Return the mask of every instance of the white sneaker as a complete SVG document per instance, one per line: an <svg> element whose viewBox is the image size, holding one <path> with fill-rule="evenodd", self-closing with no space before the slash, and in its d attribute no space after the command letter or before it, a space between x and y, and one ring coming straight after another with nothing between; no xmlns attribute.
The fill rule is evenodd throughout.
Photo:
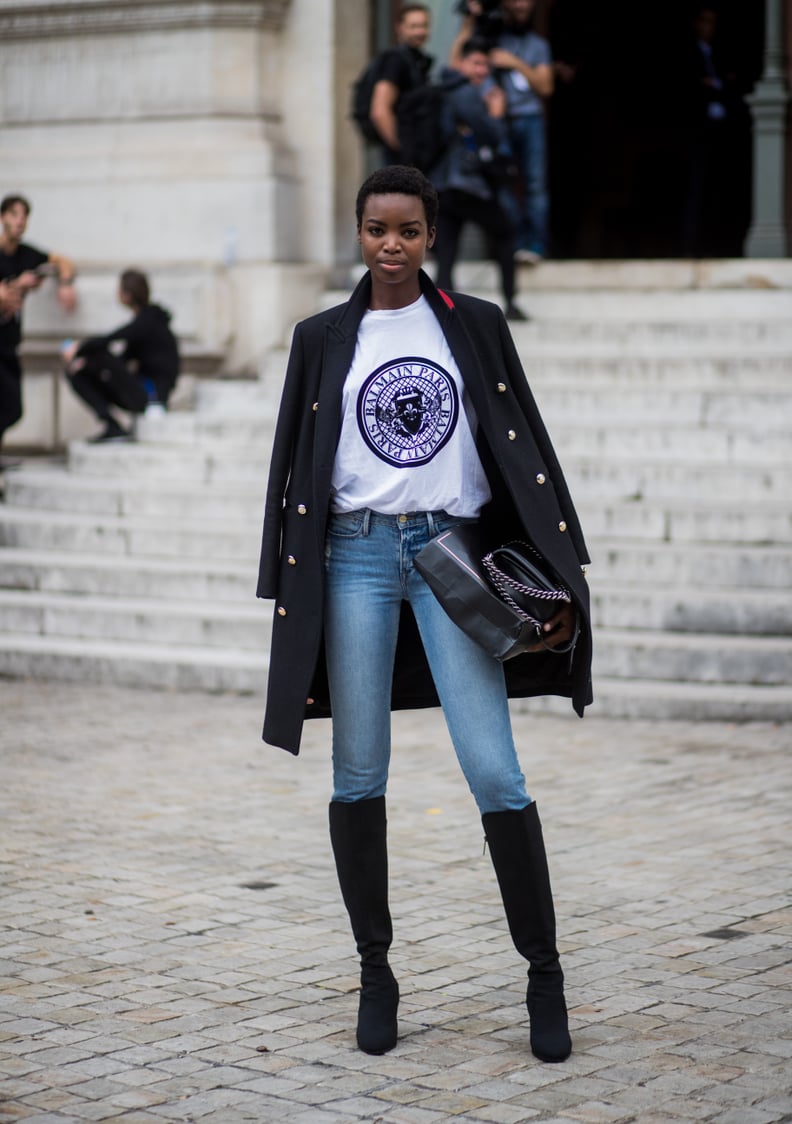
<svg viewBox="0 0 792 1124"><path fill-rule="evenodd" d="M144 413L144 417L148 419L165 417L166 412L166 408L161 402L153 401L146 406Z"/></svg>
<svg viewBox="0 0 792 1124"><path fill-rule="evenodd" d="M514 254L514 261L518 263L531 265L534 266L539 264L543 259L543 255L535 251L527 249L518 249Z"/></svg>

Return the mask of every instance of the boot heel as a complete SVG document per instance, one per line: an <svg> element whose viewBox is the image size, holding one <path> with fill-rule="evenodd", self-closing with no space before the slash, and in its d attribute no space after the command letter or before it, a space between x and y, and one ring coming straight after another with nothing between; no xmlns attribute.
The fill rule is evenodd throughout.
<svg viewBox="0 0 792 1124"><path fill-rule="evenodd" d="M541 1061L548 1063L564 1062L572 1053L572 1044L569 1032L567 1010L563 990L563 979L559 982L548 979L540 984L535 980L529 980L526 1001L530 1027L530 1042L532 1053Z"/></svg>
<svg viewBox="0 0 792 1124"><path fill-rule="evenodd" d="M399 989L398 984L389 966L378 966L364 965L361 969L361 988L357 1028L357 1044L362 1051L374 1055L380 1055L392 1049L397 1043L397 1014L399 999Z"/></svg>

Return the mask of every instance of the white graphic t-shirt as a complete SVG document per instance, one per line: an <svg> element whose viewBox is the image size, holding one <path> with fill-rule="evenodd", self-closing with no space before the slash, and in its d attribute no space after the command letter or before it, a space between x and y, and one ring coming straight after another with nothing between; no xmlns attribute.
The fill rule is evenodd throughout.
<svg viewBox="0 0 792 1124"><path fill-rule="evenodd" d="M423 294L416 302L402 309L368 311L360 323L354 357L343 388L342 426L333 469L331 511L340 512L368 508L385 514L444 510L454 516L475 517L491 495L471 429L472 407L464 405L464 382L439 324Z"/></svg>

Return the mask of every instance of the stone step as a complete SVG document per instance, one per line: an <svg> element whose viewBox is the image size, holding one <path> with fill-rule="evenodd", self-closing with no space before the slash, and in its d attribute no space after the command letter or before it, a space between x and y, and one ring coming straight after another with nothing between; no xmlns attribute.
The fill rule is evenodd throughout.
<svg viewBox="0 0 792 1124"><path fill-rule="evenodd" d="M585 383L596 377L602 390L609 380L615 386L668 386L681 389L763 389L769 392L789 388L792 371L792 320L790 316L787 336L771 350L759 350L754 344L742 351L729 340L727 333L718 332L715 341L700 340L700 353L684 341L674 348L660 346L654 340L635 348L619 340L576 340L564 334L554 341L536 335L538 329L532 326L521 330L532 333L519 341L522 360L532 384L553 386L559 380ZM252 411L261 410L275 416L289 353L279 350L270 353L262 363L262 378L241 380L220 379L199 383L195 392L195 416L215 419L230 416L247 418ZM167 417L193 417L188 411L170 411ZM702 327L690 325L699 339Z"/></svg>
<svg viewBox="0 0 792 1124"><path fill-rule="evenodd" d="M636 629L671 632L717 634L721 636L746 635L792 637L792 602L788 589L746 589L738 587L685 586L681 584L651 587L599 579L593 566L591 578L592 617L596 629Z"/></svg>
<svg viewBox="0 0 792 1124"><path fill-rule="evenodd" d="M9 477L6 487L6 501L8 508L99 515L160 518L177 517L191 521L225 519L243 525L251 520L259 522L263 512L264 487L261 483L235 486L149 480L139 480L136 489L130 490L124 478L81 475L53 467L47 470L25 468Z"/></svg>
<svg viewBox="0 0 792 1124"><path fill-rule="evenodd" d="M792 427L792 391L776 391L757 386L749 394L733 390L657 389L651 387L619 389L614 395L594 379L587 387L540 386L535 390L541 411L566 411L568 417L580 421L598 418L606 425L617 419L623 425L627 420L650 423L654 426L700 426L704 428L750 429L758 433L777 432L789 434Z"/></svg>
<svg viewBox="0 0 792 1124"><path fill-rule="evenodd" d="M677 497L690 495L692 490L701 498L729 495L735 503L788 496L788 468L770 463L720 464L672 461L666 456L624 458L608 460L597 454L580 455L561 449L561 455L567 477L591 493L616 497L649 496ZM188 482L205 485L259 484L264 495L269 467L269 451L238 449L232 453L227 447L209 448L148 445L121 443L111 447L72 443L69 453L69 470L76 474L128 480L165 479L177 484Z"/></svg>
<svg viewBox="0 0 792 1124"><path fill-rule="evenodd" d="M695 263L599 262L544 262L538 269L519 267L518 272L523 304L538 315L573 319L658 322L679 321L717 322L726 320L739 322L763 319L784 321L789 315L792 275L788 258L777 262L785 271L784 278L756 277L753 272L761 263L750 261L722 263L726 269L745 269L744 275L725 278L717 285L700 286L690 274L681 284L678 272L695 268ZM498 271L492 262L479 261L459 264L454 273L458 291L500 303ZM365 268L360 263L350 270L347 286L325 291L317 301L317 308L328 308L346 301ZM669 267L678 275L665 284L660 271ZM430 263L426 271L433 275L434 266Z"/></svg>
<svg viewBox="0 0 792 1124"><path fill-rule="evenodd" d="M686 503L724 505L724 497L728 497L728 504L735 507L751 502L766 503L771 511L773 502L783 504L790 491L789 466L768 464L726 464L674 461L666 457L611 460L594 455L580 455L568 452L562 457L566 479L573 484L573 495L582 497L581 507L587 496L673 501L681 507Z"/></svg>
<svg viewBox="0 0 792 1124"><path fill-rule="evenodd" d="M570 423L567 416L552 410L544 410L545 421L563 463L571 456L598 456L616 461L644 456L656 460L667 458L692 464L698 462L744 465L792 465L792 434L781 432L760 434L738 430L712 429L686 425L672 426L640 426L634 423L626 424L616 421L611 425Z"/></svg>
<svg viewBox="0 0 792 1124"><path fill-rule="evenodd" d="M251 603L255 591L256 567L254 560L244 563L204 558L142 558L108 554L39 550L15 547L0 547L0 588L57 592L115 597ZM792 548L779 546L711 545L640 542L589 537L589 547L595 562L588 569L593 596L618 600L620 589L627 589L627 599L638 597L634 587L644 587L649 598L657 594L672 603L676 586L701 590L706 601L723 598L722 589L738 598L755 596L765 590L777 600L789 599L789 576L792 571ZM789 610L785 608L778 618L786 621ZM611 623L618 624L620 619L614 615ZM611 611L618 614L618 604Z"/></svg>
<svg viewBox="0 0 792 1124"><path fill-rule="evenodd" d="M0 616L5 631L19 635L25 634L126 643L137 643L251 650L259 653L268 647L272 609L251 597L248 604L176 602L144 597L136 599L22 591L0 590Z"/></svg>
<svg viewBox="0 0 792 1124"><path fill-rule="evenodd" d="M268 662L266 653L188 645L151 645L142 643L77 639L5 632L0 637L0 676L119 684L148 688L263 693ZM792 689L786 684L759 684L708 682L702 677L686 681L604 673L605 658L597 658L594 681L595 703L590 713L605 716L626 716L671 719L745 720L760 717L768 721L788 721L792 716ZM513 701L515 710L556 711L569 713L569 701L549 698ZM616 633L611 642L621 644L627 659L632 651Z"/></svg>
<svg viewBox="0 0 792 1124"><path fill-rule="evenodd" d="M258 560L261 530L259 524L244 528L233 522L214 521L211 525L205 521L189 522L185 520L128 518L114 516L31 511L11 508L3 512L0 522L0 546L15 546L35 550L72 551L132 557L230 560L254 566Z"/></svg>
<svg viewBox="0 0 792 1124"><path fill-rule="evenodd" d="M792 341L792 326L787 320L727 321L696 322L679 320L666 322L593 320L561 315L543 317L542 310L533 308L529 323L510 323L511 333L529 354L535 348L540 348L552 355L555 351L596 356L621 354L626 350L647 360L690 359L695 363L722 362L736 356L743 362L752 362L758 357L771 360L789 358L789 348Z"/></svg>
<svg viewBox="0 0 792 1124"><path fill-rule="evenodd" d="M560 449L568 478L580 485L579 500L593 490L598 501L605 497L638 496L647 499L690 495L692 481L697 495L721 495L728 489L736 504L749 496L769 499L788 495L792 442L780 435L756 436L687 429L645 429L630 425L609 428L563 423L544 411L555 446ZM165 472L162 448L143 446L130 455L70 459L68 472L61 466L24 468L8 475L4 484L9 505L111 514L152 515L173 513L187 517L260 519L269 465L259 448L239 447L235 456L241 463L236 481L228 478L233 457L214 452L210 462L193 448L192 475L188 472L186 460L173 453L173 472ZM124 467L135 459L137 488L130 491ZM101 462L106 466L101 476L95 471Z"/></svg>
<svg viewBox="0 0 792 1124"><path fill-rule="evenodd" d="M143 417L138 421L136 429L136 440L138 444L166 447L171 445L195 447L209 451L216 446L269 449L273 438L275 421L275 403L262 396L259 400L250 402L245 414L228 413L217 416L209 414L168 413L158 417Z"/></svg>
<svg viewBox="0 0 792 1124"><path fill-rule="evenodd" d="M72 442L69 447L68 464L71 472L102 477L115 476L136 481L142 476L174 482L189 481L206 485L259 481L264 495L269 463L269 443L263 442L255 448L255 457L250 456L242 446L225 443L219 446L211 442L201 445L165 445L122 441L118 443L94 445L83 442Z"/></svg>
<svg viewBox="0 0 792 1124"><path fill-rule="evenodd" d="M578 419L601 418L603 424L631 419L675 426L691 425L742 430L748 425L758 432L790 432L792 403L792 360L788 369L778 370L774 380L765 374L766 368L743 366L742 373L710 370L699 373L689 363L662 366L622 356L603 361L533 357L523 359L529 381L537 394L543 411L550 410ZM243 406L227 404L223 412L171 412L159 418L143 417L137 425L140 441L224 441L254 445L271 439L278 398L270 390L257 384L255 391L246 396ZM107 446L86 446L103 453ZM76 442L71 447L77 449L83 444Z"/></svg>
<svg viewBox="0 0 792 1124"><path fill-rule="evenodd" d="M5 632L125 642L231 647L259 651L268 646L273 606L255 600L249 589L246 601L224 602L210 598L179 600L143 593L136 597L22 589L0 589L0 617ZM776 636L788 641L792 633L792 608L788 595L780 591L715 590L699 595L694 588L646 589L606 584L592 587L592 607L597 639L608 646L614 631L696 633L723 636Z"/></svg>
<svg viewBox="0 0 792 1124"><path fill-rule="evenodd" d="M741 498L722 500L702 498L695 473L691 473L689 490L696 493L695 498L687 501L680 496L672 500L665 497L617 501L602 494L602 479L598 480L596 488L587 486L590 482L581 474L570 470L567 477L585 533L593 539L607 540L642 539L648 542L686 544L734 544L734 550L746 545L760 546L773 543L784 545L792 544L792 514L782 500L775 503L751 500L748 504Z"/></svg>
<svg viewBox="0 0 792 1124"><path fill-rule="evenodd" d="M755 721L784 723L792 720L792 686L760 686L748 684L711 684L661 681L614 679L599 675L594 681L594 702L585 714L599 717L702 722L713 721L741 723ZM551 696L546 696L534 699L512 700L511 707L518 713L540 713L569 714L569 701Z"/></svg>
<svg viewBox="0 0 792 1124"><path fill-rule="evenodd" d="M262 650L259 654L233 647L228 649L183 645L166 645L51 637L37 635L0 633L0 676L10 678L29 678L75 682L90 681L99 684L115 684L134 687L212 692L264 693L269 656Z"/></svg>
<svg viewBox="0 0 792 1124"><path fill-rule="evenodd" d="M150 597L154 600L208 602L222 604L252 603L256 584L256 565L252 562L241 564L231 560L219 561L204 558L143 558L93 553L59 552L12 547L0 547L0 588L109 597L132 598Z"/></svg>
<svg viewBox="0 0 792 1124"><path fill-rule="evenodd" d="M260 508L244 526L237 520L209 516L200 510L194 517L176 517L179 501L174 499L170 512L160 513L167 497L161 495L155 503L156 513L140 513L132 516L73 511L67 507L59 511L28 509L6 505L0 520L0 546L146 557L214 558L253 562L257 558L260 545ZM585 531L592 539L613 537L677 543L792 544L792 515L786 506L756 501L744 506L734 506L732 501L668 499L616 500L590 492L572 472L569 479Z"/></svg>
<svg viewBox="0 0 792 1124"><path fill-rule="evenodd" d="M600 537L590 533L586 538L593 561L587 571L593 587L608 582L631 584L644 583L647 588L668 587L678 583L685 587L695 587L702 590L721 587L748 590L763 589L784 591L788 595L792 570L792 546L765 542L754 546L743 543L714 543L630 540L610 534Z"/></svg>
<svg viewBox="0 0 792 1124"><path fill-rule="evenodd" d="M544 355L523 351L522 361L531 387L545 393L549 390L567 391L574 390L588 391L591 395L624 396L628 405L632 404L631 396L664 395L657 403L663 407L679 393L685 396L685 406L690 408L692 395L699 396L693 403L693 408L700 408L701 396L708 395L710 400L724 392L729 395L741 401L752 395L778 395L789 400L790 390L790 373L783 363L723 360L719 363L709 360L698 363L688 360L644 360L624 352L597 360L587 356L563 355Z"/></svg>
<svg viewBox="0 0 792 1124"><path fill-rule="evenodd" d="M667 633L648 630L622 629L606 629L595 634L594 676L623 679L645 679L709 683L747 683L771 686L786 686L792 683L792 637L729 636L727 640L716 634Z"/></svg>
<svg viewBox="0 0 792 1124"><path fill-rule="evenodd" d="M194 408L196 414L214 417L222 417L228 414L235 416L244 417L269 394L260 378L249 379L218 379L204 381L196 387ZM267 353L262 362L262 368L280 371L281 382L285 373L288 355L288 351L278 349ZM278 398L271 403L272 410L277 410Z"/></svg>

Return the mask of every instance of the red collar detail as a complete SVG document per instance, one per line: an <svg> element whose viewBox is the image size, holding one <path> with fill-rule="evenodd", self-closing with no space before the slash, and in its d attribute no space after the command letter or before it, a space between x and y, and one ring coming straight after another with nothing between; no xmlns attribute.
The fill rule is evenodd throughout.
<svg viewBox="0 0 792 1124"><path fill-rule="evenodd" d="M455 306L453 301L447 293L442 290L438 289L439 294L449 309L454 309Z"/></svg>

